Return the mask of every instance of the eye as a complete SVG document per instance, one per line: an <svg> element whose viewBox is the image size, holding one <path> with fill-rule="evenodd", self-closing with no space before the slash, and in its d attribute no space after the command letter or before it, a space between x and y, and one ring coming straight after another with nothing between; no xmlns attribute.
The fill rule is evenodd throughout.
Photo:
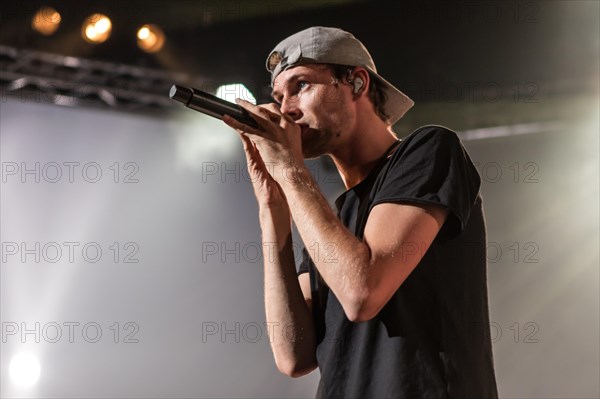
<svg viewBox="0 0 600 399"><path fill-rule="evenodd" d="M308 82L300 80L301 81L298 81L297 85L300 90L307 86L308 84Z"/></svg>

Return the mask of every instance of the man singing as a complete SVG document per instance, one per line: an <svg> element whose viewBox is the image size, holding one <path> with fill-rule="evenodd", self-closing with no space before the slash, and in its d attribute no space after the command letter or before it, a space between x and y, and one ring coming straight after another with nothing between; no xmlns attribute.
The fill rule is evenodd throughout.
<svg viewBox="0 0 600 399"><path fill-rule="evenodd" d="M489 324L486 261L486 233L481 201L479 175L455 133L441 126L423 126L399 141L391 128L414 103L404 94L379 75L372 58L362 43L349 33L336 28L314 27L298 32L279 43L267 58L275 103L257 106L238 100L260 126L256 129L225 116L223 120L241 134L259 210L264 256L266 318L272 327L272 349L278 370L296 378L319 368L321 377L316 397L337 398L497 398ZM332 210L302 160L326 155L331 157L347 190L335 201L336 211ZM305 247L298 272L295 268L290 221L294 221Z"/></svg>

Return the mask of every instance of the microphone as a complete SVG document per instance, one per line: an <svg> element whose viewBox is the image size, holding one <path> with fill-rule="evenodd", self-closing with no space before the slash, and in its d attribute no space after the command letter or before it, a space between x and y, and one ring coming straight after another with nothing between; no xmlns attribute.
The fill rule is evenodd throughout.
<svg viewBox="0 0 600 399"><path fill-rule="evenodd" d="M187 107L222 120L223 115L227 115L245 124L254 128L258 128L258 124L248 113L245 109L236 104L234 104L210 94L197 89L173 85L170 90L169 95L171 99L182 103Z"/></svg>

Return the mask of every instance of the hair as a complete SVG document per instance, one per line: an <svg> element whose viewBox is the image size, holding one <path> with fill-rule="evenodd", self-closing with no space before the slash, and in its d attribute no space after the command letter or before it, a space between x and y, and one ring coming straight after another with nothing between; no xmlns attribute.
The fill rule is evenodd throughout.
<svg viewBox="0 0 600 399"><path fill-rule="evenodd" d="M374 107L376 113L384 122L389 123L390 116L385 113L384 107L387 97L383 84L369 72L370 83L368 89L368 95ZM347 80L355 68L351 66L334 64L328 64L332 71L335 78L341 81Z"/></svg>

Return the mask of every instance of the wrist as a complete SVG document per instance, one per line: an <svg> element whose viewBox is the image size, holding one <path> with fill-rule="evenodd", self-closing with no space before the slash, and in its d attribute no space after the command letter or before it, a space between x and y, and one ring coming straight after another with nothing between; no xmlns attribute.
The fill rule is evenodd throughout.
<svg viewBox="0 0 600 399"><path fill-rule="evenodd" d="M272 225L274 224L278 226L285 226L286 224L291 226L290 216L290 212L287 203L277 204L263 205L259 206L259 217L261 225L267 223Z"/></svg>
<svg viewBox="0 0 600 399"><path fill-rule="evenodd" d="M276 243L285 243L291 235L291 217L288 209L274 208L263 209L261 208L259 212L259 216L263 242Z"/></svg>

